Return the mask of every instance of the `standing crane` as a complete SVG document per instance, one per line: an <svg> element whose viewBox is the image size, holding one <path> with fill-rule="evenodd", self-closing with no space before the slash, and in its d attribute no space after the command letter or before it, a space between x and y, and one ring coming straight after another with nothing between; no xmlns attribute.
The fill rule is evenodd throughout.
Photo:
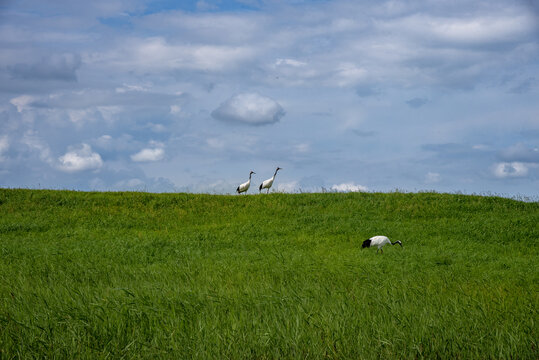
<svg viewBox="0 0 539 360"><path fill-rule="evenodd" d="M362 245L362 249L376 246L378 247L377 252L380 250L383 255L383 246L387 244L395 245L398 244L402 247L402 243L398 240L394 242L391 242L388 237L384 236L374 236L364 241Z"/></svg>
<svg viewBox="0 0 539 360"><path fill-rule="evenodd" d="M236 190L238 194L240 194L247 191L249 189L251 181L251 178L252 174L256 174L255 172L251 171L250 172L248 181L238 186Z"/></svg>
<svg viewBox="0 0 539 360"><path fill-rule="evenodd" d="M278 171L282 169L283 168L277 167L273 176L273 177L264 181L263 182L259 187L259 191L260 193L262 189L267 189L267 193L269 193L269 191L274 181L276 175Z"/></svg>

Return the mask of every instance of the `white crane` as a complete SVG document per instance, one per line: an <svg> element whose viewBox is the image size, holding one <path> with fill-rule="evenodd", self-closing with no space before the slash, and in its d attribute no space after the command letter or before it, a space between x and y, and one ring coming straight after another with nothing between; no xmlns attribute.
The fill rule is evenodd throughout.
<svg viewBox="0 0 539 360"><path fill-rule="evenodd" d="M236 190L238 194L241 194L243 192L247 192L248 188L249 189L251 181L251 178L252 174L256 174L255 172L251 171L250 170L249 179L247 182L243 183L242 184L238 186Z"/></svg>
<svg viewBox="0 0 539 360"><path fill-rule="evenodd" d="M282 169L283 168L278 167L277 168L272 178L265 180L259 187L259 193L263 188L267 189L267 193L269 193L269 191L274 181L276 175L278 171Z"/></svg>
<svg viewBox="0 0 539 360"><path fill-rule="evenodd" d="M391 242L388 237L384 236L374 236L364 241L362 245L362 249L376 246L378 247L377 252L377 254L380 249L382 254L384 252L383 251L382 247L387 244L395 245L398 244L402 247L402 243L398 240L394 242Z"/></svg>

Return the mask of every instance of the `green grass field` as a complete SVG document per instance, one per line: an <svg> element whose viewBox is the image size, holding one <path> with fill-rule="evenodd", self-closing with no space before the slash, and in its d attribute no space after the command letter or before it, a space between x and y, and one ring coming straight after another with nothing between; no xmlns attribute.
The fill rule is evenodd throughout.
<svg viewBox="0 0 539 360"><path fill-rule="evenodd" d="M0 358L136 358L207 359L340 358L363 359L408 358L479 359L496 358L539 359L537 309L539 302L539 202L526 203L503 198L427 193L366 193L278 194L247 196L128 193L97 193L0 189ZM383 254L376 254L376 249L361 250L362 241L377 234L403 241L404 247L386 246Z"/></svg>

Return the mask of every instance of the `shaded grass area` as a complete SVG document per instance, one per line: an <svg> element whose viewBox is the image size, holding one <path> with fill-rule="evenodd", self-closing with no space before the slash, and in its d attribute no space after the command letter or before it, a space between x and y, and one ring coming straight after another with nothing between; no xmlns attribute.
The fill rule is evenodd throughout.
<svg viewBox="0 0 539 360"><path fill-rule="evenodd" d="M186 194L96 193L0 189L0 357L125 358L500 358L538 359L537 340L539 203L526 203L502 198L428 193L275 194L251 196L227 196ZM386 246L383 256L372 249L360 250L363 239L381 234L403 242L404 248Z"/></svg>

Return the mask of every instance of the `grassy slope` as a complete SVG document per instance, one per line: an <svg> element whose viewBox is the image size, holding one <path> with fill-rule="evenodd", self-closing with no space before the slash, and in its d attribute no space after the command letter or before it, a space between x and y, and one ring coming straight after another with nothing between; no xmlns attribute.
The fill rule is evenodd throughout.
<svg viewBox="0 0 539 360"><path fill-rule="evenodd" d="M539 203L525 203L499 198L425 193L421 194L272 194L268 196L232 196L130 193L91 193L0 189L0 358L35 356L94 358L110 356L188 358L388 358L539 358L537 347ZM378 233L403 241L404 249L388 246L382 256L373 249L360 251L361 241Z"/></svg>

